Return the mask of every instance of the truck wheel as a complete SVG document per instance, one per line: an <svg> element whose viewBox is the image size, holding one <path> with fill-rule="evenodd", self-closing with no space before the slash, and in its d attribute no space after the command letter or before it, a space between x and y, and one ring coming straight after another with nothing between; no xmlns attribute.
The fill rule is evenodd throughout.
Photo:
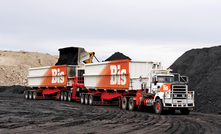
<svg viewBox="0 0 221 134"><path fill-rule="evenodd" d="M61 92L60 96L60 100L63 101L64 99L64 92Z"/></svg>
<svg viewBox="0 0 221 134"><path fill-rule="evenodd" d="M89 101L88 98L89 98L87 93L85 96L85 103L87 106Z"/></svg>
<svg viewBox="0 0 221 134"><path fill-rule="evenodd" d="M70 92L68 92L68 101L71 102L72 100L72 93Z"/></svg>
<svg viewBox="0 0 221 134"><path fill-rule="evenodd" d="M36 100L37 94L35 90L33 93L33 100Z"/></svg>
<svg viewBox="0 0 221 134"><path fill-rule="evenodd" d="M93 105L93 101L96 99L91 93L89 96L89 105Z"/></svg>
<svg viewBox="0 0 221 134"><path fill-rule="evenodd" d="M30 90L29 95L29 99L32 99L33 98L32 93Z"/></svg>
<svg viewBox="0 0 221 134"><path fill-rule="evenodd" d="M125 97L123 97L122 102L122 108L123 110L127 110L128 108L128 99Z"/></svg>
<svg viewBox="0 0 221 134"><path fill-rule="evenodd" d="M28 91L25 91L24 95L25 99L29 99Z"/></svg>
<svg viewBox="0 0 221 134"><path fill-rule="evenodd" d="M187 109L189 108L183 108L185 109L180 109L182 115L189 115L190 111L190 110Z"/></svg>
<svg viewBox="0 0 221 134"><path fill-rule="evenodd" d="M163 114L163 105L160 99L157 99L154 106L155 108L155 113L160 115Z"/></svg>
<svg viewBox="0 0 221 134"><path fill-rule="evenodd" d="M81 104L84 104L85 99L83 98L85 98L84 94L81 94Z"/></svg>
<svg viewBox="0 0 221 134"><path fill-rule="evenodd" d="M65 100L63 101L67 101L67 92L64 92L63 96L64 95L63 99Z"/></svg>
<svg viewBox="0 0 221 134"><path fill-rule="evenodd" d="M132 111L136 110L136 101L132 99L134 98L132 97L130 97L128 105L129 110Z"/></svg>

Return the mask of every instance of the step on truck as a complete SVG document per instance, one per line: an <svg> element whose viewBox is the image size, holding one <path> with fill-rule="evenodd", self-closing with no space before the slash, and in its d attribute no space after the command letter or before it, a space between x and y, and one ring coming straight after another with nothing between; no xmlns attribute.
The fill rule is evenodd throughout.
<svg viewBox="0 0 221 134"><path fill-rule="evenodd" d="M151 61L133 61L128 59L93 63L82 64L81 62L89 58L93 58L82 48L76 48L72 47L70 48L59 49L60 55L57 65L48 67L29 68L29 86L33 88L24 92L24 97L27 99L57 99L63 101L80 101L81 104L90 105L117 105L124 110L129 110L133 111L142 107L145 106L152 108L156 114L174 113L176 110L180 110L182 114L188 115L195 105L194 102L194 91L188 91L188 77L184 76L180 76L180 74L173 74L171 69L162 70L161 62ZM75 62L71 60L74 56ZM73 56L67 56L68 54Z"/></svg>

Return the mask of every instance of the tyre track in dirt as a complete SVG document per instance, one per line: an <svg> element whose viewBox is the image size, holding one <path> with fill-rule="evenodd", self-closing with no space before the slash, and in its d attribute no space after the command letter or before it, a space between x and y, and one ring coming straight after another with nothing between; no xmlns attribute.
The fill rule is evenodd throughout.
<svg viewBox="0 0 221 134"><path fill-rule="evenodd" d="M6 97L0 95L0 133L47 133L64 133L62 134L71 133L114 133L118 134L127 133L133 134L152 133L164 133L168 134L175 133L194 134L201 133L221 133L221 116L217 115L197 113L192 113L189 115L181 115L178 110L174 115L157 115L153 113L148 112L144 109L136 111L130 111L119 109L119 106L97 106L83 105L77 102L65 102L54 100L26 100L21 97L23 96L16 96Z"/></svg>

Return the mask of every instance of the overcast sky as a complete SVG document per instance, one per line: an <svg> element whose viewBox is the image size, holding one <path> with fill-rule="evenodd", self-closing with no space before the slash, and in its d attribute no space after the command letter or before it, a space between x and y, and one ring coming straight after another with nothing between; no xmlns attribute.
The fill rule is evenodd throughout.
<svg viewBox="0 0 221 134"><path fill-rule="evenodd" d="M145 61L152 60L162 61L164 69L168 67L180 56L186 51L195 48L199 48L217 46L221 43L221 0L0 0L0 50L10 50L17 51L22 50L27 51L47 53L54 55L58 55L58 49L69 46L83 47L87 51L94 51L100 60L104 60L117 51L121 52L135 60Z"/></svg>

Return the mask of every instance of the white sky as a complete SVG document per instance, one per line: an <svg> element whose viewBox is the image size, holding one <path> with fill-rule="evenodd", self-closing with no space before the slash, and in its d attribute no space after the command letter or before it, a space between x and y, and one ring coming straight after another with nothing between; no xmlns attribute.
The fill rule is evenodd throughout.
<svg viewBox="0 0 221 134"><path fill-rule="evenodd" d="M143 61L150 60L156 60L161 61L164 68L168 67L180 56L186 51L195 48L199 48L215 46L221 44L221 0L133 0L0 0L0 50L10 50L17 51L22 50L27 51L47 53L54 55L58 55L58 49L71 46L84 47L86 51L94 51L100 60L104 60L117 51L121 52L128 56L134 60L139 60Z"/></svg>

